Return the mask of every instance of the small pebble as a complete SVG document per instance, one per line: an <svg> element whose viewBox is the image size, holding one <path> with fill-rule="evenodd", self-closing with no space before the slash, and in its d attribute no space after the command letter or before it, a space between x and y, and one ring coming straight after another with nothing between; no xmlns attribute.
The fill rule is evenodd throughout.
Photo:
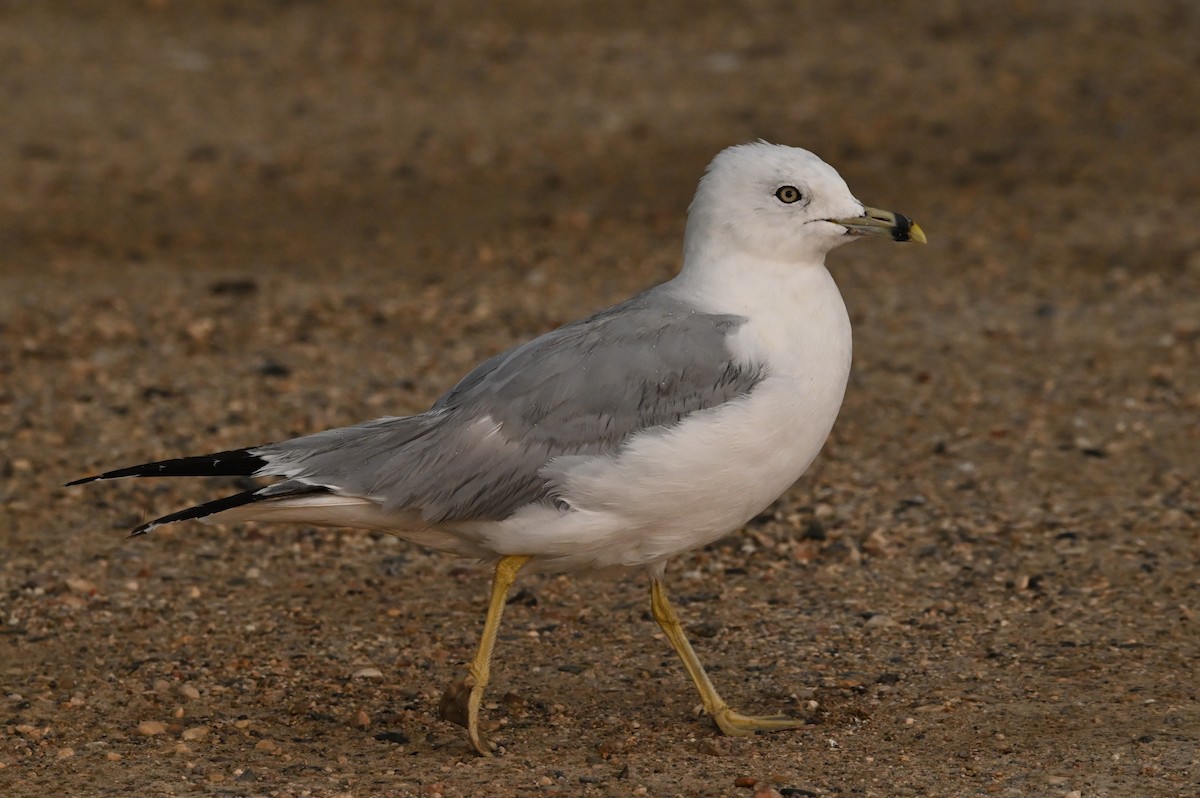
<svg viewBox="0 0 1200 798"><path fill-rule="evenodd" d="M141 722L136 729L137 733L143 736L152 736L164 734L167 730L166 726L163 722L149 720Z"/></svg>
<svg viewBox="0 0 1200 798"><path fill-rule="evenodd" d="M56 757L60 759L69 758L74 757L75 753L74 749L69 747L59 748L56 753Z"/></svg>
<svg viewBox="0 0 1200 798"><path fill-rule="evenodd" d="M709 738L699 742L697 746L697 751L702 754L715 757L722 757L730 755L731 751L725 740L721 739Z"/></svg>
<svg viewBox="0 0 1200 798"><path fill-rule="evenodd" d="M351 725L356 728L365 730L369 728L371 724L371 719L367 712L362 709L358 709L355 713L351 721Z"/></svg>
<svg viewBox="0 0 1200 798"><path fill-rule="evenodd" d="M200 698L200 692L193 684L183 684L177 689L180 695L189 700L196 700Z"/></svg>
<svg viewBox="0 0 1200 798"><path fill-rule="evenodd" d="M408 736L400 732L393 731L379 732L373 736L375 740L397 744L407 744L409 740Z"/></svg>
<svg viewBox="0 0 1200 798"><path fill-rule="evenodd" d="M82 595L94 595L97 591L96 586L90 581L80 577L67 577L64 582L70 591Z"/></svg>
<svg viewBox="0 0 1200 798"><path fill-rule="evenodd" d="M278 748L277 744L273 741L269 739L261 739L255 745L255 750L262 751L273 751Z"/></svg>
<svg viewBox="0 0 1200 798"><path fill-rule="evenodd" d="M358 670L352 675L356 678L382 678L383 674L379 669L372 667L366 667Z"/></svg>
<svg viewBox="0 0 1200 798"><path fill-rule="evenodd" d="M734 784L735 787L744 788L754 788L758 782L756 778L748 776L742 776L735 779Z"/></svg>
<svg viewBox="0 0 1200 798"><path fill-rule="evenodd" d="M181 739L188 741L197 741L205 739L209 733L209 727L201 725L188 728L181 733Z"/></svg>
<svg viewBox="0 0 1200 798"><path fill-rule="evenodd" d="M109 761L119 761L124 758L121 754L114 752L107 752L105 755L105 759Z"/></svg>

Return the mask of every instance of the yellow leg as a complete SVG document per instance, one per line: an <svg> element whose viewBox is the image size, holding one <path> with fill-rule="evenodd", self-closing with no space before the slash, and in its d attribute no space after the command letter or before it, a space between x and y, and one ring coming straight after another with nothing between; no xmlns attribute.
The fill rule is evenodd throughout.
<svg viewBox="0 0 1200 798"><path fill-rule="evenodd" d="M459 724L467 729L472 745L481 755L490 756L491 752L486 742L480 735L478 727L480 706L490 675L490 664L508 592L520 570L532 557L512 555L502 558L496 565L490 600L480 644L476 655L469 667L467 675L447 688L440 702L439 715L444 719Z"/></svg>
<svg viewBox="0 0 1200 798"><path fill-rule="evenodd" d="M732 736L747 736L759 731L770 731L800 728L805 725L805 721L784 716L747 716L733 711L719 695L701 664L685 634L677 615L667 598L661 579L651 578L651 608L653 616L664 632L698 690L705 710L724 734Z"/></svg>

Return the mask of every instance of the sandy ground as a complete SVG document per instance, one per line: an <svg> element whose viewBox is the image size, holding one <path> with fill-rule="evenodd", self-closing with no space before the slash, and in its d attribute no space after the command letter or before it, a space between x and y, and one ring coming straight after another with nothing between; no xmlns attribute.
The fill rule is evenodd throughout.
<svg viewBox="0 0 1200 798"><path fill-rule="evenodd" d="M439 795L864 796L1194 796L1200 793L1200 423L1200 9L1192 2L955 3L951 2L661 3L157 3L2 3L0 11L0 688L0 795ZM759 137L809 147L837 166L862 200L912 214L930 234L928 248L859 244L831 258L856 327L856 366L840 421L814 471L746 530L673 563L667 574L700 653L733 705L750 712L811 712L813 723L795 734L719 739L651 618L643 579L524 578L505 623L487 717L502 755L474 757L460 729L436 719L437 698L475 648L487 587L483 570L373 534L301 528L179 526L127 541L132 524L234 487L192 481L59 487L100 467L262 442L374 416L419 411L481 358L668 277L677 267L685 207L704 164L722 146Z"/></svg>

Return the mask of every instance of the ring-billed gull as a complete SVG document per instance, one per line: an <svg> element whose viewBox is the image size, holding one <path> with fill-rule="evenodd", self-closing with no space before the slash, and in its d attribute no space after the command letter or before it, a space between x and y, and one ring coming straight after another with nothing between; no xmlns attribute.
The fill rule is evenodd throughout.
<svg viewBox="0 0 1200 798"><path fill-rule="evenodd" d="M738 714L719 696L687 639L663 586L666 560L717 540L761 512L805 472L826 440L841 405L851 363L851 328L842 298L824 263L826 252L861 235L925 242L923 231L905 216L863 206L834 169L807 150L759 142L727 148L710 163L689 208L681 272L673 279L620 304L520 345L479 365L423 414L374 420L262 446L143 464L72 482L131 477L236 475L279 478L275 483L169 514L133 529L134 536L174 521L278 521L382 529L423 546L494 563L493 585L479 649L465 676L451 685L441 701L441 716L465 726L477 752L491 751L479 732L479 713L508 589L524 565L557 572L618 566L645 568L649 575L652 613L691 676L708 715L726 735L795 728L804 722L783 716L758 717Z"/></svg>

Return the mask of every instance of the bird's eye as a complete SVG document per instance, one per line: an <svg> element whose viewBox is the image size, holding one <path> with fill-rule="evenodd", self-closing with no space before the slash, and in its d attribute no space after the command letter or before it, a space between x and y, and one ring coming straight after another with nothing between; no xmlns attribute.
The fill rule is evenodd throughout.
<svg viewBox="0 0 1200 798"><path fill-rule="evenodd" d="M786 185L779 188L775 193L776 198L786 204L791 204L796 202L801 199L802 195L799 189L794 186Z"/></svg>

